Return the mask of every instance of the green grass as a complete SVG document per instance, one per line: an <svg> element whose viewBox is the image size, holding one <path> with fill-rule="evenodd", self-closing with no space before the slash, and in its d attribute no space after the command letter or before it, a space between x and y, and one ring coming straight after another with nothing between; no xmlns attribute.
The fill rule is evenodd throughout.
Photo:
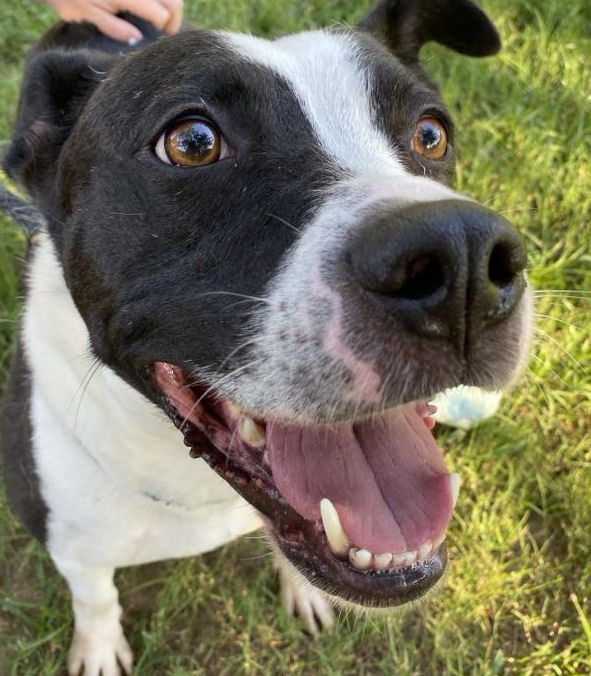
<svg viewBox="0 0 591 676"><path fill-rule="evenodd" d="M460 472L464 483L450 537L451 564L445 588L437 597L388 619L341 618L338 632L311 641L280 609L271 561L261 540L245 539L205 557L121 571L117 576L125 611L125 627L136 654L137 674L533 674L583 674L591 671L591 164L591 3L587 0L487 0L486 5L502 31L506 48L499 58L476 62L430 46L425 55L428 68L440 83L459 127L461 152L457 173L458 187L511 218L526 237L531 257L531 277L538 290L539 330L529 371L521 384L506 398L501 414L473 432L448 431L440 433L452 467ZM61 674L72 627L67 590L43 551L19 526L1 493L0 502L0 674ZM273 34L342 21L355 22L367 8L368 1L339 0L200 0L187 2L188 17L199 25ZM0 139L7 140L15 113L19 80L26 51L53 18L47 7L22 1L0 0ZM0 218L0 378L4 379L19 312L19 274L24 242L7 220Z"/></svg>

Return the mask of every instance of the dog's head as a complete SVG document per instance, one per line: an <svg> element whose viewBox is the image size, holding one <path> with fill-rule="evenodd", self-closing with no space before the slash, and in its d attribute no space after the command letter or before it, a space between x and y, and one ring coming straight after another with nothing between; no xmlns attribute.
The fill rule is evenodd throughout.
<svg viewBox="0 0 591 676"><path fill-rule="evenodd" d="M384 0L358 28L308 32L270 41L244 35L195 31L156 41L134 53L111 55L95 50L46 50L31 58L17 128L6 165L43 207L70 292L88 327L93 351L101 360L166 411L183 432L187 444L268 518L278 548L310 581L334 595L368 606L394 606L420 596L436 582L446 566L445 535L458 488L432 435L432 396L445 388L461 384L499 389L514 379L526 352L530 315L523 273L527 258L520 239L505 219L451 190L454 165L454 128L443 101L418 62L419 48L430 39L472 56L496 53L500 40L488 18L469 0Z"/></svg>

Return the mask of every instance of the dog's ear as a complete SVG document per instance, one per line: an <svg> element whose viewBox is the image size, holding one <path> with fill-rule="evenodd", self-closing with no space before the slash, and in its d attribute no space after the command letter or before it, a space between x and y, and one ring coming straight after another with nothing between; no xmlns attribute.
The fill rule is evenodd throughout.
<svg viewBox="0 0 591 676"><path fill-rule="evenodd" d="M34 197L47 188L54 178L56 164L61 150L74 126L82 107L99 84L107 75L115 59L111 56L98 51L80 50L68 51L56 50L35 54L28 63L21 92L18 114L12 141L2 163L8 175L20 184Z"/></svg>
<svg viewBox="0 0 591 676"><path fill-rule="evenodd" d="M371 33L386 45L402 60L408 62L416 62L421 46L430 41L435 41L460 53L472 56L488 56L497 53L501 47L501 40L495 26L486 14L472 0L382 0L360 24L359 28Z"/></svg>

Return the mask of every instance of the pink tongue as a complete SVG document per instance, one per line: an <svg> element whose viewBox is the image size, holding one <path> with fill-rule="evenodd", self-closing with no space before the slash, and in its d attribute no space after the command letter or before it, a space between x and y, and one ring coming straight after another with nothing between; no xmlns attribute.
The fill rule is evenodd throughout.
<svg viewBox="0 0 591 676"><path fill-rule="evenodd" d="M353 544L377 553L387 552L400 553L415 549L423 543L434 540L445 532L453 511L451 488L443 455L414 404L409 404L390 411L378 418L352 425L344 423L329 427L302 427L269 423L267 427L267 444L273 476L278 488L294 509L308 520L320 519L319 501L326 496L335 504L345 531Z"/></svg>

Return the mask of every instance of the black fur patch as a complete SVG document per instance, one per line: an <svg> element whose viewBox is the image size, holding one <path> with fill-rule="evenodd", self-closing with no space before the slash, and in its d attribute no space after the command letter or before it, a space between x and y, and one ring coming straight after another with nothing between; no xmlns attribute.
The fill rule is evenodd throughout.
<svg viewBox="0 0 591 676"><path fill-rule="evenodd" d="M321 150L313 130L290 87L274 72L241 59L213 34L194 31L154 44L137 54L121 57L102 84L95 82L95 93L87 93L81 111L73 100L75 124L54 161L25 175L25 185L31 192L41 188L46 213L72 295L89 328L95 354L129 380L144 365L160 360L183 364L198 351L200 365L221 364L237 343L252 306L226 294L261 295L276 271L282 257L297 237L297 231L313 212L317 194L340 174ZM208 167L181 169L161 163L152 150L159 133L180 116L193 112L210 118L225 136L233 156ZM89 52L45 53L40 56L45 62L68 58L68 69L77 58L79 70L88 69ZM47 71L46 90L55 86L55 78ZM14 158L22 144L17 136L10 157ZM34 115L32 102L25 115ZM20 169L9 162L13 174Z"/></svg>
<svg viewBox="0 0 591 676"><path fill-rule="evenodd" d="M430 41L435 41L460 53L472 56L488 56L497 53L501 47L501 42L498 32L486 14L471 0L382 0L362 22L360 28L369 31L385 43L389 49L405 62L416 62L421 46Z"/></svg>
<svg viewBox="0 0 591 676"><path fill-rule="evenodd" d="M372 107L375 112L375 119L396 148L398 157L402 160L410 173L428 177L448 185L452 184L455 161L453 138L454 126L451 116L442 100L438 89L432 82L419 63L404 63L380 42L370 35L360 35L364 58L370 64L372 76ZM417 122L423 115L434 116L444 122L448 133L448 150L444 160L430 161L423 158L419 160L411 150L410 140Z"/></svg>
<svg viewBox="0 0 591 676"><path fill-rule="evenodd" d="M31 375L20 344L14 358L3 403L2 418L2 449L4 474L7 496L15 512L27 528L40 542L45 543L46 539L48 509L40 492L39 480L32 450L32 426L30 418L31 386L30 380Z"/></svg>

